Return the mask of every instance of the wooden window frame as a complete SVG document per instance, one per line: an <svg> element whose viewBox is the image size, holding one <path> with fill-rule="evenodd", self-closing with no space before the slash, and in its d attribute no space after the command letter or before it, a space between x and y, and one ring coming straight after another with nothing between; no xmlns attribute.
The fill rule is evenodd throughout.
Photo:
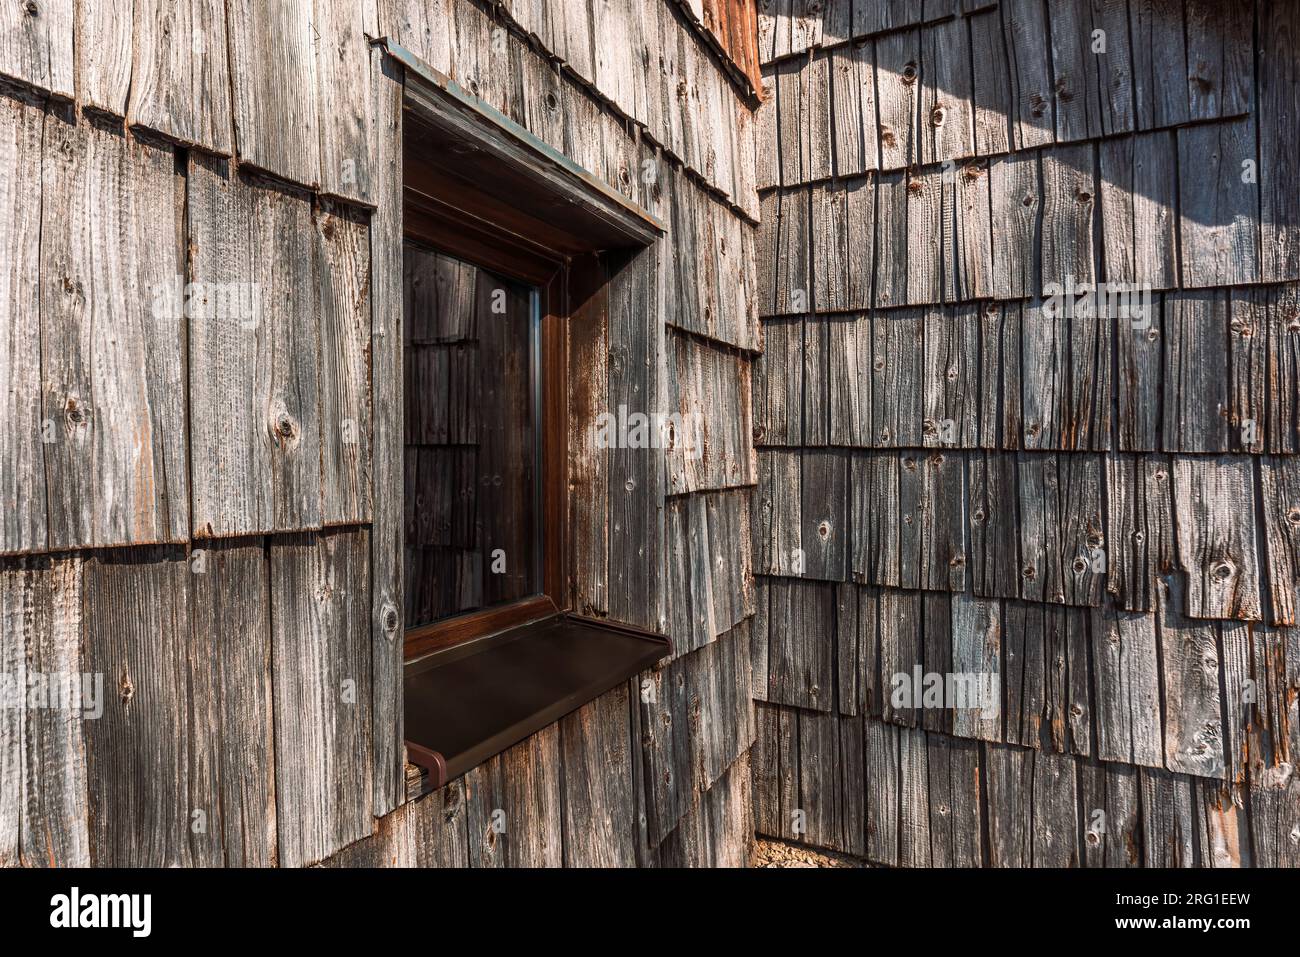
<svg viewBox="0 0 1300 957"><path fill-rule="evenodd" d="M408 661L569 611L568 486L569 482L568 415L569 386L568 363L568 280L574 267L561 256L537 244L520 247L517 235L482 224L466 229L465 212L433 199L425 190L439 188L417 173L408 178L404 200L404 238L535 288L540 298L540 395L539 422L541 514L537 517L542 541L540 593L514 601L479 609L406 629L403 656Z"/></svg>

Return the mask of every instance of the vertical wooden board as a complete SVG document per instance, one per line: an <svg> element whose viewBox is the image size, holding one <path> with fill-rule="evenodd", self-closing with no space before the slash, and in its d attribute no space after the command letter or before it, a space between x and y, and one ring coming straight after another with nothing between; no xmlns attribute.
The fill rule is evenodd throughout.
<svg viewBox="0 0 1300 957"><path fill-rule="evenodd" d="M1053 65L1055 129L1057 142L1067 142L1112 135L1133 130L1132 68L1129 44L1128 3L1124 0L1113 0L1085 5L1059 0L1048 0Z"/></svg>
<svg viewBox="0 0 1300 957"><path fill-rule="evenodd" d="M620 686L561 720L559 732L563 765L562 800L564 820L564 864L573 867L614 867L635 865L635 840L630 749L630 705L627 686Z"/></svg>
<svg viewBox="0 0 1300 957"><path fill-rule="evenodd" d="M1038 603L1008 602L1005 606L1005 654L1005 674L1003 683L1005 704L1005 742L1033 748L1045 746L1050 737L1044 724L1048 708L1047 645L1056 622L1058 610Z"/></svg>
<svg viewBox="0 0 1300 957"><path fill-rule="evenodd" d="M1078 781L1081 821L1083 829L1081 866L1122 868L1139 866L1141 840L1137 769L1121 764L1082 763L1078 763Z"/></svg>
<svg viewBox="0 0 1300 957"><path fill-rule="evenodd" d="M1047 752L1037 752L1030 757L1033 764L1033 832L1032 867L1074 867L1079 865L1081 857L1078 838L1077 801L1075 762L1071 757L1054 755Z"/></svg>
<svg viewBox="0 0 1300 957"><path fill-rule="evenodd" d="M900 820L899 797L899 737L903 732L894 726L866 718L864 725L864 777L866 793L866 857L873 862L895 866L899 861L899 824Z"/></svg>
<svg viewBox="0 0 1300 957"><path fill-rule="evenodd" d="M778 106L775 71L766 68L763 73L762 85L759 91L760 103L756 110L753 137L755 156L755 188L761 191L780 185L780 144L778 128ZM675 154L680 151L677 130L670 128L666 138L669 149ZM665 71L664 84L673 84L672 104L676 105L676 77L671 73ZM665 60L670 54L666 51L661 53L661 60ZM673 117L678 116L673 109Z"/></svg>
<svg viewBox="0 0 1300 957"><path fill-rule="evenodd" d="M808 92L808 75L802 60L790 60L777 65L776 77L780 172L781 186L790 187L805 183L808 177L804 174L810 165L808 130L801 123L801 118L806 116L804 100Z"/></svg>
<svg viewBox="0 0 1300 957"><path fill-rule="evenodd" d="M5 678L0 715L0 854L0 861L9 866L54 866L86 867L91 864L85 722L98 720L105 710L105 676L95 677L81 661L83 562L78 558L39 558L10 562L0 572L0 664ZM40 706L28 706L42 689L51 697Z"/></svg>
<svg viewBox="0 0 1300 957"><path fill-rule="evenodd" d="M43 177L48 188L42 214L41 336L47 428L46 471L50 512L50 547L177 541L185 536L187 500L181 341L185 307L180 265L179 214L172 152L139 144L87 120L73 127L51 114L46 123L47 150Z"/></svg>
<svg viewBox="0 0 1300 957"><path fill-rule="evenodd" d="M1044 295L1051 295L1053 284L1067 288L1094 283L1094 213L1096 202L1093 145L1085 143L1043 151L1041 158L1043 189L1042 195L1041 282Z"/></svg>
<svg viewBox="0 0 1300 957"><path fill-rule="evenodd" d="M281 865L300 866L313 863L371 832L373 803L372 706L372 669L367 610L370 606L369 532L362 530L276 537L271 543L272 661L274 683L277 825Z"/></svg>
<svg viewBox="0 0 1300 957"><path fill-rule="evenodd" d="M450 51L451 55L447 73L467 91L501 113L516 121L522 114L520 107L520 71L517 53L519 46L511 41L511 36L504 25L496 23L494 18L474 4L450 3L449 16L451 24ZM586 165L587 169L599 171L600 165Z"/></svg>
<svg viewBox="0 0 1300 957"><path fill-rule="evenodd" d="M571 301L579 304L571 317L569 340L569 367L576 372L570 404L569 466L570 486L570 520L573 534L573 599L576 613L598 618L608 612L609 451L597 448L589 435L589 425L608 404L608 294L603 267L593 267L589 282L571 292Z"/></svg>
<svg viewBox="0 0 1300 957"><path fill-rule="evenodd" d="M380 0L379 19L382 32L438 70L448 73L451 63L452 21L447 0ZM582 8L585 16L587 8L583 3Z"/></svg>
<svg viewBox="0 0 1300 957"><path fill-rule="evenodd" d="M190 278L208 294L202 308L215 318L189 322L189 354L206 360L190 364L190 429L193 530L200 537L310 528L320 525L320 415L318 374L317 251L310 205L305 197L247 181L234 172L228 162L192 153L189 178ZM231 316L218 297L223 294L254 307Z"/></svg>
<svg viewBox="0 0 1300 957"><path fill-rule="evenodd" d="M908 304L908 176L901 173L883 175L876 180L877 204L874 244L879 253L874 284L874 303L879 308L898 306Z"/></svg>
<svg viewBox="0 0 1300 957"><path fill-rule="evenodd" d="M0 391L7 399L0 405L0 553L44 550L48 545L46 489L41 336L41 288L33 278L40 275L42 142L45 115L35 101L5 95L0 98L0 167L7 171L0 181L0 328Z"/></svg>
<svg viewBox="0 0 1300 957"><path fill-rule="evenodd" d="M899 584L900 517L899 512L899 473L896 454L890 452L853 454L850 459L850 539L852 551L852 574L855 581L894 586Z"/></svg>
<svg viewBox="0 0 1300 957"><path fill-rule="evenodd" d="M84 108L101 111L120 117L126 116L128 94L132 83L134 22L130 10L132 3L103 2L76 6L74 45L76 60L77 100Z"/></svg>
<svg viewBox="0 0 1300 957"><path fill-rule="evenodd" d="M1282 286L1260 295L1268 301L1264 305L1264 334L1267 341L1267 419L1265 426L1269 452L1289 453L1300 449L1300 302L1297 298L1297 290L1290 286Z"/></svg>
<svg viewBox="0 0 1300 957"><path fill-rule="evenodd" d="M923 396L922 384L924 360L924 311L919 308L878 312L873 315L872 388L873 445L879 447L916 447L922 444L924 431Z"/></svg>
<svg viewBox="0 0 1300 957"><path fill-rule="evenodd" d="M764 351L754 362L752 382L756 445L797 446L802 443L803 325L801 320L763 322ZM850 366L846 371L838 363L834 334L843 323L831 322L830 327L832 339L829 378L831 401L831 441L836 444L837 423L843 419L837 415L837 395L842 396L843 392L837 390L841 373L851 375L856 371Z"/></svg>
<svg viewBox="0 0 1300 957"><path fill-rule="evenodd" d="M883 589L879 593L878 617L880 686L882 699L882 713L884 720L894 724L913 726L919 724L920 710L915 699L909 701L894 693L903 687L901 681L904 676L911 680L915 668L923 664L922 597L918 592Z"/></svg>
<svg viewBox="0 0 1300 957"><path fill-rule="evenodd" d="M1300 584L1300 458L1270 456L1259 459L1262 490L1262 518L1264 530L1264 558L1267 565L1272 625L1294 625L1296 621L1296 606L1297 588Z"/></svg>
<svg viewBox="0 0 1300 957"><path fill-rule="evenodd" d="M340 3L335 0L316 0L313 20L319 139L320 188L325 193L373 206L377 197L370 151L374 137L372 130L371 56L366 34L367 4Z"/></svg>
<svg viewBox="0 0 1300 957"><path fill-rule="evenodd" d="M974 150L976 155L986 156L1007 152L1010 148L1010 131L1013 118L1011 64L1007 54L1000 13L996 9L968 18L972 51L981 51L986 55L971 56Z"/></svg>
<svg viewBox="0 0 1300 957"><path fill-rule="evenodd" d="M370 626L372 670L372 726L374 765L374 814L384 815L402 802L403 734L402 680L403 590L404 414L401 390L403 381L404 299L401 200L402 167L401 126L402 76L395 64L378 48L371 51L376 211L370 220L370 383L372 508Z"/></svg>
<svg viewBox="0 0 1300 957"><path fill-rule="evenodd" d="M831 445L865 447L873 446L872 425L871 319L869 313L834 318L827 322L829 340L826 375L829 397L829 424L828 439ZM756 372L755 381L762 381L768 373L761 363ZM769 337L767 345L769 354L773 346ZM771 384L766 384L769 391L776 387Z"/></svg>
<svg viewBox="0 0 1300 957"><path fill-rule="evenodd" d="M1093 754L1093 730L1092 665L1089 626L1090 613L1081 609L1065 609L1057 617L1057 627L1050 637L1047 652L1054 678L1050 689L1053 696L1051 713L1053 742L1058 751L1066 751L1085 756ZM1061 674L1062 658L1065 666L1065 675Z"/></svg>
<svg viewBox="0 0 1300 957"><path fill-rule="evenodd" d="M810 189L799 189L782 194L777 222L776 268L775 298L773 314L802 314L811 310L812 280L810 256Z"/></svg>
<svg viewBox="0 0 1300 957"><path fill-rule="evenodd" d="M277 860L273 679L269 568L261 540L225 543L215 543L189 555L190 587L188 664L190 693L202 733L209 735L217 805L204 808L209 830L217 833L226 866L272 866Z"/></svg>
<svg viewBox="0 0 1300 957"><path fill-rule="evenodd" d="M1195 843L1196 827L1194 821L1192 779L1157 770L1139 769L1142 816L1142 837L1143 861L1145 867L1198 867Z"/></svg>
<svg viewBox="0 0 1300 957"><path fill-rule="evenodd" d="M1290 773L1277 780L1270 780L1252 787L1250 794L1250 826L1255 865L1261 867L1300 867L1300 851L1291 836L1300 831L1300 775Z"/></svg>
<svg viewBox="0 0 1300 957"><path fill-rule="evenodd" d="M1005 40L1005 51L1010 61L1011 146L1016 151L1034 148L1053 142L1052 81L1048 24L1045 5L1039 0L1003 0L999 6Z"/></svg>
<svg viewBox="0 0 1300 957"><path fill-rule="evenodd" d="M823 184L812 187L812 255L814 278L813 302L817 312L837 312L849 308L848 296L849 286L850 243L856 241L847 233L847 194L844 189Z"/></svg>
<svg viewBox="0 0 1300 957"><path fill-rule="evenodd" d="M798 803L798 783L799 745L797 712L774 706L756 705L758 732L752 755L752 772L754 815L757 833L789 839L793 837L791 813Z"/></svg>
<svg viewBox="0 0 1300 957"><path fill-rule="evenodd" d="M1101 510L1101 459L1095 456L1060 456L1025 453L1019 462L1020 547L1023 560L1021 598L1061 604L1095 606L1101 602L1102 571L1097 559L1098 550L1105 546Z"/></svg>
<svg viewBox="0 0 1300 957"><path fill-rule="evenodd" d="M1092 612L1092 640L1097 722L1097 756L1103 760L1157 767L1163 764L1163 748L1159 709L1158 640L1153 616L1105 607Z"/></svg>
<svg viewBox="0 0 1300 957"><path fill-rule="evenodd" d="M0 75L61 99L73 99L75 73L74 48L75 0L47 0L39 4L11 3L0 9Z"/></svg>
<svg viewBox="0 0 1300 957"><path fill-rule="evenodd" d="M880 170L894 170L911 166L918 161L920 153L918 130L919 84L921 67L921 35L919 30L908 30L882 36L875 41L879 161Z"/></svg>
<svg viewBox="0 0 1300 957"><path fill-rule="evenodd" d="M617 620L649 628L659 628L663 605L662 574L653 565L663 553L664 449L652 448L618 448L607 451L609 470L609 613ZM665 351L663 332L652 297L655 251L647 250L625 265L609 282L608 359L606 408L652 413L666 404L655 377ZM705 432L706 456L717 451L708 447L710 436Z"/></svg>
<svg viewBox="0 0 1300 957"><path fill-rule="evenodd" d="M230 62L236 147L240 162L309 187L321 183L318 71L313 45L318 28L314 0L289 0L283 3L265 4L249 0L232 0L227 7Z"/></svg>
<svg viewBox="0 0 1300 957"><path fill-rule="evenodd" d="M899 865L906 867L931 867L930 804L927 745L927 733L919 729L900 729L898 734L899 746Z"/></svg>
<svg viewBox="0 0 1300 957"><path fill-rule="evenodd" d="M1153 451L1163 448L1162 433L1164 426L1161 405L1164 372L1162 362L1166 346L1162 341L1166 310L1164 296L1155 294L1145 306L1140 306L1143 312L1128 319L1120 318L1116 328L1117 376L1116 387L1117 401L1118 449L1125 451ZM1167 315L1176 320L1184 308L1182 304L1170 302ZM1170 416L1179 414L1180 410L1174 410Z"/></svg>
<svg viewBox="0 0 1300 957"><path fill-rule="evenodd" d="M1035 816L1035 783L1034 752L1014 747L988 744L983 746L983 760L981 764L987 789L988 843L989 864L993 867L1030 867L1032 863Z"/></svg>
<svg viewBox="0 0 1300 957"><path fill-rule="evenodd" d="M1187 79L1190 120L1208 120L1234 116L1249 112L1253 106L1252 57L1254 18L1250 9L1233 8L1210 0L1188 0L1186 7Z"/></svg>
<svg viewBox="0 0 1300 957"><path fill-rule="evenodd" d="M953 716L953 733L960 738L998 741L1002 739L1002 719L998 695L1001 684L1000 666L1003 641L1003 604L996 600L973 598L960 593L951 596L951 673L965 676L965 701L957 703ZM972 692L992 692L992 699L973 696ZM927 659L927 670L934 670Z"/></svg>
<svg viewBox="0 0 1300 957"><path fill-rule="evenodd" d="M907 303L913 305L941 302L943 298L943 267L946 230L943 218L944 199L943 172L941 168L935 168L928 172L909 171L907 175L907 243L906 247ZM881 248L881 256L896 254L893 250Z"/></svg>
<svg viewBox="0 0 1300 957"><path fill-rule="evenodd" d="M831 710L834 690L834 594L833 587L827 583L774 580L770 583L769 683L767 701L823 712Z"/></svg>
<svg viewBox="0 0 1300 957"><path fill-rule="evenodd" d="M1155 132L1104 140L1099 147L1100 161L1101 215L1106 282L1140 284L1156 290L1177 286L1176 248L1177 215L1175 142L1173 132Z"/></svg>
<svg viewBox="0 0 1300 957"><path fill-rule="evenodd" d="M640 32L640 17L629 0L591 0L591 13L594 35L600 39L595 45L595 87L629 117L639 120L645 119L638 111L637 80L641 76L641 93L644 98L644 82L641 66L635 55L635 35Z"/></svg>
<svg viewBox="0 0 1300 957"><path fill-rule="evenodd" d="M818 316L807 316L804 322L803 356L804 360L803 388L803 441L805 446L821 446L827 444L829 424L829 380L827 376L829 339L828 319Z"/></svg>
<svg viewBox="0 0 1300 957"><path fill-rule="evenodd" d="M690 541L692 586L700 602L699 616L706 643L731 628L735 621L739 597L734 579L741 571L735 555L738 544L729 519L731 510L720 493L693 495L688 506L691 522L691 536Z"/></svg>
<svg viewBox="0 0 1300 957"><path fill-rule="evenodd" d="M840 765L840 744L842 720L836 713L820 714L801 712L798 716L799 754L800 758L798 770L799 806L805 813L805 832L800 837L801 842L812 846L847 851L845 836L845 806L847 769Z"/></svg>
<svg viewBox="0 0 1300 957"><path fill-rule="evenodd" d="M964 591L966 556L966 495L964 458L963 453L936 451L921 453L904 452L899 459L899 581L901 587L951 591Z"/></svg>
<svg viewBox="0 0 1300 957"><path fill-rule="evenodd" d="M1063 424L1062 446L1071 449L1109 450L1111 443L1112 391L1112 319L1108 313L1100 316L1075 315L1069 322L1070 346L1070 371L1066 413Z"/></svg>
<svg viewBox="0 0 1300 957"><path fill-rule="evenodd" d="M638 742L644 769L642 777L646 820L645 831L651 847L657 846L678 823L690 807L697 788L699 768L692 760L692 735L687 666L680 660L645 674L638 693L640 735Z"/></svg>
<svg viewBox="0 0 1300 957"><path fill-rule="evenodd" d="M800 123L801 137L807 137L806 165L803 171L803 180L811 182L828 178L833 174L835 156L833 138L834 123L832 111L831 62L827 54L817 53L812 56L805 68L806 79L800 104Z"/></svg>
<svg viewBox="0 0 1300 957"><path fill-rule="evenodd" d="M873 45L869 42L835 47L828 52L834 152L834 173L841 178L877 168L878 162Z"/></svg>
<svg viewBox="0 0 1300 957"><path fill-rule="evenodd" d="M1167 451L1226 452L1230 446L1228 411L1230 401L1228 300L1222 292L1172 293L1164 297L1164 361L1162 405L1163 446Z"/></svg>
<svg viewBox="0 0 1300 957"><path fill-rule="evenodd" d="M919 103L920 133L919 163L926 164L965 158L974 154L974 110L969 27L966 17L956 17L925 28L921 31L923 87Z"/></svg>
<svg viewBox="0 0 1300 957"><path fill-rule="evenodd" d="M1268 292L1260 288L1250 289L1234 289L1227 292L1230 398L1227 410L1230 448L1244 452L1261 453L1269 443L1267 433L1268 407L1265 393L1268 385Z"/></svg>
<svg viewBox="0 0 1300 957"><path fill-rule="evenodd" d="M1259 132L1260 178L1265 187L1261 194L1260 222L1263 256L1260 279L1265 282L1300 279L1300 195L1293 188L1277 188L1277 184L1294 183L1300 176L1300 154L1294 148L1297 120L1295 103L1300 100L1300 60L1293 54L1300 41L1300 8L1293 3L1271 3L1260 8L1258 77L1259 95Z"/></svg>
<svg viewBox="0 0 1300 957"><path fill-rule="evenodd" d="M1233 285L1258 281L1260 274L1260 194L1257 176L1253 174L1256 157L1256 132L1254 116L1241 119L1193 126L1178 130L1180 237L1182 286L1191 287Z"/></svg>
<svg viewBox="0 0 1300 957"><path fill-rule="evenodd" d="M469 866L474 867L559 867L563 862L560 773L561 747L559 725L552 725L469 772L465 779L469 844Z"/></svg>
<svg viewBox="0 0 1300 957"><path fill-rule="evenodd" d="M1176 576L1170 576L1157 585L1165 756L1164 764L1170 771L1207 777L1221 777L1224 773L1224 726L1219 684L1220 661L1217 630L1214 625L1190 621L1182 616L1182 585Z"/></svg>
<svg viewBox="0 0 1300 957"><path fill-rule="evenodd" d="M801 481L802 471L800 453L796 451L761 451L758 456L759 468L759 486L754 501L755 510L753 521L757 559L756 571L760 574L779 575L798 575L802 566L800 555L802 548L802 500Z"/></svg>
<svg viewBox="0 0 1300 957"><path fill-rule="evenodd" d="M1212 781L1194 781L1193 785L1199 831L1198 840L1201 850L1203 866L1233 868L1254 866L1249 828L1249 819L1240 790Z"/></svg>
<svg viewBox="0 0 1300 957"><path fill-rule="evenodd" d="M217 779L218 737L209 709L213 704L210 690L192 684L188 656L190 568L180 549L149 549L105 554L86 565L83 607L84 671L103 676L105 687L103 716L85 725L91 864L101 867L209 866L222 863L221 794ZM206 831L196 832L194 811L203 812Z"/></svg>
<svg viewBox="0 0 1300 957"><path fill-rule="evenodd" d="M124 101L128 125L149 129L187 146L192 145L222 155L230 155L233 145L231 89L249 81L248 76L232 76L228 59L226 5L218 0L180 0L176 2L137 0L134 6L134 45L127 47L128 57L134 55L130 69L129 102ZM264 87L260 94L291 99L290 88ZM270 139L280 134L277 127L266 127L264 133ZM314 106L315 89L308 89ZM131 13L122 18L131 23ZM264 38L269 45L274 39Z"/></svg>
<svg viewBox="0 0 1300 957"><path fill-rule="evenodd" d="M943 186L944 262L944 302L968 302L993 296L995 260L991 215L989 178L985 161L969 161L947 176Z"/></svg>
<svg viewBox="0 0 1300 957"><path fill-rule="evenodd" d="M847 579L847 563L850 533L847 512L849 493L846 457L844 453L805 450L801 456L801 475L800 538L803 562L802 574L812 578L840 581Z"/></svg>
<svg viewBox="0 0 1300 957"><path fill-rule="evenodd" d="M1173 493L1178 563L1187 577L1186 614L1192 618L1257 620L1261 619L1253 469L1251 458L1222 456L1215 459L1180 456L1173 460Z"/></svg>
<svg viewBox="0 0 1300 957"><path fill-rule="evenodd" d="M991 221L993 269L992 280L992 294L998 298L1021 298L1037 294L1040 290L1037 253L1041 246L1042 228L1038 153L998 157L990 161L988 171Z"/></svg>
<svg viewBox="0 0 1300 957"><path fill-rule="evenodd" d="M1023 309L1020 303L985 302L979 309L977 321L979 326L979 380L977 385L979 426L979 447L987 449L1015 449L1021 445L1021 322Z"/></svg>
<svg viewBox="0 0 1300 957"><path fill-rule="evenodd" d="M546 12L551 41L545 46L559 57L582 79L589 83L594 82L593 24L589 4L580 3L559 5L546 4Z"/></svg>
<svg viewBox="0 0 1300 957"><path fill-rule="evenodd" d="M978 387L980 372L977 308L973 304L943 308L932 307L926 311L924 322L923 445L968 448L979 446Z"/></svg>
<svg viewBox="0 0 1300 957"><path fill-rule="evenodd" d="M566 129L568 114L567 104L571 91L558 67L540 55L527 48L522 48L520 52L523 123L534 135L553 148L562 152L565 147Z"/></svg>
<svg viewBox="0 0 1300 957"><path fill-rule="evenodd" d="M930 804L929 808L932 861L933 867L980 867L982 862L982 847L980 809L980 787L979 744L936 734L929 734L926 742Z"/></svg>
<svg viewBox="0 0 1300 957"><path fill-rule="evenodd" d="M1134 72L1133 88L1135 101L1137 129L1148 130L1177 126L1188 122L1190 115L1187 51L1185 41L1184 4L1178 0L1131 0L1129 6Z"/></svg>
<svg viewBox="0 0 1300 957"><path fill-rule="evenodd" d="M1147 611L1155 607L1153 590L1156 577L1170 573L1174 562L1174 527L1171 495L1172 485L1169 460L1164 456L1111 456L1107 461L1108 536L1107 562L1108 570L1107 588L1124 610Z"/></svg>
<svg viewBox="0 0 1300 957"><path fill-rule="evenodd" d="M372 497L370 440L371 434L371 267L368 228L358 215L342 206L324 205L316 216L319 264L321 340L320 369L321 404L322 518L323 524L356 524L370 521Z"/></svg>
<svg viewBox="0 0 1300 957"><path fill-rule="evenodd" d="M866 309L871 307L874 271L875 211L875 177L868 177L846 185L846 236L848 241L847 260L848 281L846 299L847 309Z"/></svg>
<svg viewBox="0 0 1300 957"><path fill-rule="evenodd" d="M1017 515L1017 464L1014 456L995 453L977 454L969 456L970 559L972 590L978 597L1019 598L1021 569Z"/></svg>

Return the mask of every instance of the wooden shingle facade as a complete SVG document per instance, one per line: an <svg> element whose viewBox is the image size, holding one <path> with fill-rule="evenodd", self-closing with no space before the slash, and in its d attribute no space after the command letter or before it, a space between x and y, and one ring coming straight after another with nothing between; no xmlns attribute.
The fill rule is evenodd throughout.
<svg viewBox="0 0 1300 957"><path fill-rule="evenodd" d="M753 83L758 61L733 54L745 33L717 3L510 0L185 0L178 2L44 0L0 9L0 671L103 675L103 716L52 710L0 709L0 863L107 865L626 865L746 863L751 834L749 750L754 736L749 621L755 611L748 524L757 469L751 434L751 367L759 345ZM429 796L404 761L401 698L403 609L402 193L403 69L378 40L399 46L665 223L668 234L643 252L606 261L608 282L587 305L571 339L573 606L584 614L667 633L677 649L670 662L618 687ZM591 415L623 405L648 412L698 411L710 451L595 450L586 439Z"/></svg>
<svg viewBox="0 0 1300 957"><path fill-rule="evenodd" d="M764 103L758 119L759 273L764 352L753 373L759 483L752 523L758 609L752 636L758 739L752 758L757 831L903 866L1294 866L1300 863L1300 631L1296 627L1296 387L1292 369L1300 323L1300 210L1295 189L1300 7L1294 0L1080 3L1051 0L885 2L772 0L759 4ZM993 674L1001 691L995 708L925 707L893 694L897 674ZM1078 292L1145 290L1149 310L1121 297L1090 309Z"/></svg>

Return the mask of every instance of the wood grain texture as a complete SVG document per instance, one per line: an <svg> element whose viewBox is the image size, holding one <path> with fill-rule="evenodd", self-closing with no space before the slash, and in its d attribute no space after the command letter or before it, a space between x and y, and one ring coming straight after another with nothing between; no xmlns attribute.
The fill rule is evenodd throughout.
<svg viewBox="0 0 1300 957"><path fill-rule="evenodd" d="M558 867L562 862L561 798L559 776L553 773L560 760L560 730L553 725L470 771L465 779L469 844L469 866L474 867Z"/></svg>
<svg viewBox="0 0 1300 957"><path fill-rule="evenodd" d="M295 0L269 5L246 0L235 0L227 4L228 29L235 140L240 162L311 188L322 182L319 77L314 47L319 30L314 0Z"/></svg>
<svg viewBox="0 0 1300 957"><path fill-rule="evenodd" d="M41 331L44 429L50 546L61 547L178 541L186 535L188 501L185 450L181 281L178 187L171 150L153 148L85 120L74 126L51 114L46 121L46 158L42 174L49 200L42 204Z"/></svg>
<svg viewBox="0 0 1300 957"><path fill-rule="evenodd" d="M134 39L129 51L133 56L126 113L128 125L154 131L185 146L195 146L219 155L230 155L234 147L232 88L237 90L251 78L238 70L275 69L274 63L250 67L248 59L240 59L232 69L227 41L228 7L220 0L133 0ZM267 98L265 102L244 105L252 108L274 110L285 100L295 100L300 87L267 85L253 95ZM277 136L280 130L269 126L264 132L267 137ZM118 15L131 23L133 15L119 9ZM243 22L236 16L229 25L236 26ZM275 43L275 37L262 37L269 44ZM314 99L314 87L305 91ZM242 57L250 54L241 47Z"/></svg>
<svg viewBox="0 0 1300 957"><path fill-rule="evenodd" d="M126 116L128 96L132 82L135 23L130 12L135 4L131 3L108 2L82 5L76 5L74 45L76 60L76 84L78 101L83 107L121 117Z"/></svg>
<svg viewBox="0 0 1300 957"><path fill-rule="evenodd" d="M365 530L282 536L270 541L272 664L274 678L277 823L280 864L298 867L319 861L372 831L373 758L371 751L371 647L367 639L369 535ZM337 800L341 792L354 796L348 801Z"/></svg>
<svg viewBox="0 0 1300 957"><path fill-rule="evenodd" d="M48 0L37 5L10 3L0 10L0 75L61 99L73 99L76 67L74 55L75 0Z"/></svg>
<svg viewBox="0 0 1300 957"><path fill-rule="evenodd" d="M233 171L226 161L193 154L190 160L188 211L192 251L188 275L209 293L204 305L214 318L189 324L189 354L208 356L208 361L190 366L190 430L193 489L192 526L197 537L319 527L321 520L321 430L319 386L318 246L306 197L248 181ZM232 289L251 310L225 311L215 297L224 289Z"/></svg>
<svg viewBox="0 0 1300 957"><path fill-rule="evenodd" d="M45 461L46 448L42 438L59 436L45 427L41 342L41 285L31 280L40 274L41 205L31 199L41 196L42 148L45 114L35 100L3 95L0 99L0 167L7 172L0 180L0 326L0 388L7 400L0 404L0 531L0 553L44 550L48 543L47 495Z"/></svg>
<svg viewBox="0 0 1300 957"><path fill-rule="evenodd" d="M1181 272L1182 286L1191 287L1233 285L1258 281L1260 270L1260 195L1256 172L1256 131L1254 117L1188 127L1178 130Z"/></svg>
<svg viewBox="0 0 1300 957"><path fill-rule="evenodd" d="M1187 575L1186 614L1193 618L1234 618L1257 621L1261 618L1253 468L1249 457L1198 458L1179 456L1173 462L1175 520L1178 564Z"/></svg>

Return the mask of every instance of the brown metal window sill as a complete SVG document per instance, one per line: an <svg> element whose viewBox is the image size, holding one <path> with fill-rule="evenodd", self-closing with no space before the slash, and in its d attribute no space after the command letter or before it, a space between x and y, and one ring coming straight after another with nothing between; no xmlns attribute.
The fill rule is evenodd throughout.
<svg viewBox="0 0 1300 957"><path fill-rule="evenodd" d="M668 638L632 628L563 614L430 655L407 664L404 682L405 737L409 760L428 771L427 789L435 789L563 717L667 656L672 649Z"/></svg>

